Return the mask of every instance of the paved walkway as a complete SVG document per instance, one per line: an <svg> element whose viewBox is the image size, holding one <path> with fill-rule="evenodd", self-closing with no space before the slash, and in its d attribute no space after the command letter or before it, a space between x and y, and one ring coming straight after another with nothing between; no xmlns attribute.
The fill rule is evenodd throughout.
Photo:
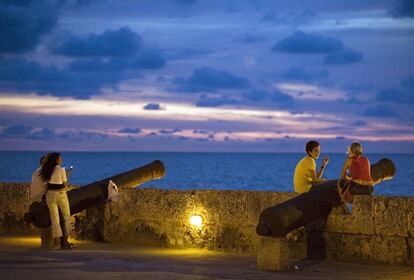
<svg viewBox="0 0 414 280"><path fill-rule="evenodd" d="M40 239L35 237L11 236L0 236L0 279L10 280L27 279L55 279L60 280L71 279L99 279L103 280L110 279L212 279L339 279L401 279L414 280L414 267L398 265L369 265L329 262L304 261L298 262L299 270L292 272L264 272L256 269L254 257L195 249L185 249L181 250L158 248L142 248L133 246L108 244L89 242L75 242L76 248L71 250L47 250L39 248Z"/></svg>

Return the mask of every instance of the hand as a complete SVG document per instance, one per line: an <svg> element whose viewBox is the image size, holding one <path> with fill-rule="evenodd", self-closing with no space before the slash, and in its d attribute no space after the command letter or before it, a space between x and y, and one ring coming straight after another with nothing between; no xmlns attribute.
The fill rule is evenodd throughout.
<svg viewBox="0 0 414 280"><path fill-rule="evenodd" d="M322 164L322 166L326 166L327 165L329 161L329 157L328 156L324 156Z"/></svg>

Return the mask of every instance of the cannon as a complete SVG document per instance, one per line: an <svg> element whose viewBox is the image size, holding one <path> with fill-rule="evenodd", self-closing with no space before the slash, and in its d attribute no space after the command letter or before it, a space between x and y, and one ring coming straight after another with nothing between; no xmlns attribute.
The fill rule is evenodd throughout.
<svg viewBox="0 0 414 280"><path fill-rule="evenodd" d="M84 186L67 192L70 210L71 215L78 213L88 208L102 204L106 202L108 198L108 184L111 180L116 184L118 188L132 188L151 180L163 178L165 174L165 168L163 162L156 160L148 164L128 171ZM30 205L29 212L24 215L24 220L28 223L32 223L39 228L48 228L51 224L49 210L45 201L40 202L34 202Z"/></svg>
<svg viewBox="0 0 414 280"><path fill-rule="evenodd" d="M370 195L374 191L373 187L362 186L352 182L350 183L344 180L332 180L313 186L309 192L303 193L291 199L265 209L260 214L258 223L256 227L256 233L261 236L283 237L290 232L318 218L327 216L333 208L343 205L340 194L345 188L349 188L349 195ZM394 163L388 159L382 159L371 166L371 176L375 185L380 183L384 180L390 179L394 176L396 171Z"/></svg>

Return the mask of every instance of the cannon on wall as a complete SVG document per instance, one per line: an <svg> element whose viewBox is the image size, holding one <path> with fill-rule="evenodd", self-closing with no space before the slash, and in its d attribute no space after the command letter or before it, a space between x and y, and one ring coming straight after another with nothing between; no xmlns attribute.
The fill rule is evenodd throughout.
<svg viewBox="0 0 414 280"><path fill-rule="evenodd" d="M344 180L331 180L321 184L313 186L309 192L303 193L291 199L265 209L261 212L258 223L256 227L256 233L261 236L283 237L290 232L318 218L327 216L334 207L338 207L342 204L339 192L348 187L350 195L370 195L374 191L374 187L361 186L357 184L348 182ZM382 159L371 166L371 176L375 184L379 184L384 180L390 179L394 176L396 171L394 163L388 159Z"/></svg>
<svg viewBox="0 0 414 280"><path fill-rule="evenodd" d="M108 198L108 185L109 181L113 181L119 188L132 188L151 180L163 178L165 174L165 168L163 162L156 160L148 164L128 171L81 187L67 192L70 210L72 215L80 212L88 208L102 204L106 202ZM24 215L24 220L29 223L33 223L37 228L48 228L51 224L49 210L45 201L32 203L29 209L29 212Z"/></svg>

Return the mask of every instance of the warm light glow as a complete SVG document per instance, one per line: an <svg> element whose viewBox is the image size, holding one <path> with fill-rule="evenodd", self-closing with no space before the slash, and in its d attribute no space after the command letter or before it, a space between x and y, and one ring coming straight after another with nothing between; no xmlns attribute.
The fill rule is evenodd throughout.
<svg viewBox="0 0 414 280"><path fill-rule="evenodd" d="M190 217L189 221L191 225L198 227L202 226L203 222L203 220L201 216L198 215L194 215Z"/></svg>

